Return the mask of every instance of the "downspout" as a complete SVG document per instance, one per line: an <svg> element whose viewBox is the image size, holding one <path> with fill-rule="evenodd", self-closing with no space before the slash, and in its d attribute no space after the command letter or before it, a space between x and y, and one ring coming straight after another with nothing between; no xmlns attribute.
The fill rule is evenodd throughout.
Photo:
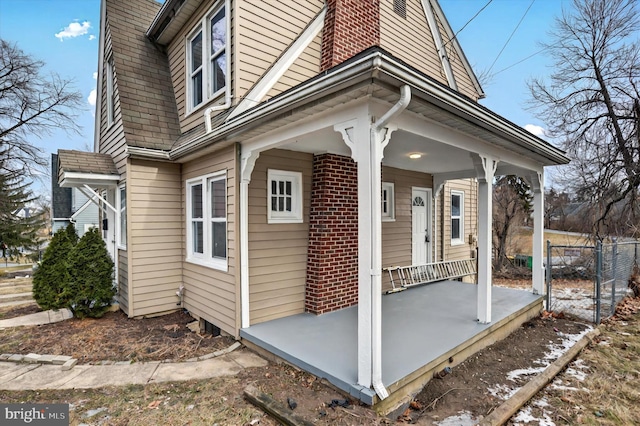
<svg viewBox="0 0 640 426"><path fill-rule="evenodd" d="M213 131L211 117L213 112L220 110L227 109L231 106L231 102L230 89L225 90L225 103L221 105L218 105L214 107L210 107L206 109L204 113L206 130L207 134Z"/></svg>
<svg viewBox="0 0 640 426"><path fill-rule="evenodd" d="M411 100L411 88L405 84L401 89L401 95L399 101L395 104L379 119L373 125L371 129L372 150L371 161L372 172L371 199L373 204L372 208L371 220L373 225L371 235L372 257L371 261L372 301L372 384L376 393L382 401L390 395L382 382L382 339L381 294L382 246L381 235L382 231L381 214L381 165L384 149L390 140L391 132L396 128L386 128L389 122L399 116L407 107Z"/></svg>
<svg viewBox="0 0 640 426"><path fill-rule="evenodd" d="M447 55L445 46L444 46L437 22L432 8L430 0L422 0L422 6L432 33L433 39L448 82L450 87L455 90L458 90L454 75Z"/></svg>

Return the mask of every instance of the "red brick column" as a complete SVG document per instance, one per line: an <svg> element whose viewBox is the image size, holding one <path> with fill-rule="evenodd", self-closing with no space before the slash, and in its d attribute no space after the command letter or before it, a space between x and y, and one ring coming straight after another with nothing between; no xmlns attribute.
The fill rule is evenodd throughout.
<svg viewBox="0 0 640 426"><path fill-rule="evenodd" d="M358 296L358 218L357 187L357 167L355 162L348 157L331 154L314 155L313 176L311 197L305 309L309 312L321 314L357 304Z"/></svg>
<svg viewBox="0 0 640 426"><path fill-rule="evenodd" d="M321 72L343 62L358 53L372 46L380 46L380 0L327 0L327 11L323 28L321 52Z"/></svg>

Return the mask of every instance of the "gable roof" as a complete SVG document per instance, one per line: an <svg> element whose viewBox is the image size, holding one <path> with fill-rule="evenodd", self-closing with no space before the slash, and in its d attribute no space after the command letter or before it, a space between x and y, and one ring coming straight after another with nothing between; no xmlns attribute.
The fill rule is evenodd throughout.
<svg viewBox="0 0 640 426"><path fill-rule="evenodd" d="M113 56L116 85L124 131L127 145L145 148L164 150L169 150L180 135L178 115L167 56L161 49L153 44L145 35L147 29L156 16L162 5L152 0L139 0L134 2L126 0L106 0L106 26L111 38L111 47Z"/></svg>

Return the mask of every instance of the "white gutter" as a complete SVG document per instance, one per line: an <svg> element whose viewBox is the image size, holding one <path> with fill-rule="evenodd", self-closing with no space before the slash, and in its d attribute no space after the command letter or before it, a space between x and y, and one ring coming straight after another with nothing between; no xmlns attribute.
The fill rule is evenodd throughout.
<svg viewBox="0 0 640 426"><path fill-rule="evenodd" d="M153 160L157 160L170 161L169 152L161 150L146 148L125 145L125 152L131 157L136 157Z"/></svg>
<svg viewBox="0 0 640 426"><path fill-rule="evenodd" d="M382 243L381 200L380 196L381 190L381 164L384 149L390 140L391 134L395 127L387 128L387 125L407 108L411 100L411 88L407 85L403 85L400 90L401 94L399 101L395 104L380 118L374 123L371 129L372 150L371 157L371 174L372 178L371 187L371 222L372 226L371 233L371 271L372 293L371 321L372 349L372 386L382 401L390 395L382 381L382 287L381 282L382 260Z"/></svg>
<svg viewBox="0 0 640 426"><path fill-rule="evenodd" d="M94 152L99 152L99 141L100 137L101 115L102 87L104 52L104 45L106 41L105 35L106 27L106 1L102 0L100 8L100 18L99 41L99 49L98 64L96 86L96 103L95 108L94 137Z"/></svg>
<svg viewBox="0 0 640 426"><path fill-rule="evenodd" d="M430 4L429 0L422 0L422 4L434 41L437 51L450 87L457 91L457 85L442 39L437 22Z"/></svg>

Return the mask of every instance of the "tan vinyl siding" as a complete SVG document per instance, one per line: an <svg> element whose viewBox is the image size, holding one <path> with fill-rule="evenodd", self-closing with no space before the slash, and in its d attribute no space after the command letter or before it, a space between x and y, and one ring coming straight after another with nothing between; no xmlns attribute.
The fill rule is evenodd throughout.
<svg viewBox="0 0 640 426"><path fill-rule="evenodd" d="M442 190L442 194L444 198L444 213L442 222L443 226L443 232L444 260L466 259L472 257L472 251L475 251L475 245L469 245L469 235L477 235L477 184L474 179L465 179L448 181L444 186ZM463 242L459 244L452 244L451 233L451 191L459 191L464 193L463 218L463 223L464 227L462 237Z"/></svg>
<svg viewBox="0 0 640 426"><path fill-rule="evenodd" d="M406 266L412 264L412 187L431 188L433 184L432 175L424 173L410 171L388 167L382 167L382 181L394 183L395 202L395 221L382 221L382 267L397 266ZM383 273L383 292L391 288L388 275Z"/></svg>
<svg viewBox="0 0 640 426"><path fill-rule="evenodd" d="M393 9L393 1L381 1L380 26L380 46L396 57L406 62L420 71L441 82L447 84L442 65L438 57L433 38L424 13L420 0L406 0L406 19L395 13Z"/></svg>
<svg viewBox="0 0 640 426"><path fill-rule="evenodd" d="M111 155L122 179L126 179L126 168L125 135L122 122L120 104L118 93L117 70L114 70L114 80L113 89L115 94L114 113L114 122L109 126L107 123L107 101L106 97L107 89L107 59L112 55L111 44L110 28L107 21L106 29L104 57L104 61L101 65L101 85L102 95L100 105L100 139L99 153L106 153Z"/></svg>
<svg viewBox="0 0 640 426"><path fill-rule="evenodd" d="M237 222L236 195L237 191L236 166L236 147L232 146L221 151L207 155L183 165L183 169L181 184L183 190L182 205L186 207L186 182L191 179L226 170L227 196L227 262L228 268L227 272L186 261L183 262L183 280L185 288L184 305L187 309L202 319L206 320L230 334L236 336L239 325L239 302L238 298L239 268L238 251L236 246L237 232ZM180 225L180 229L184 245L181 258L185 260L187 256L186 225L186 217L183 215Z"/></svg>
<svg viewBox="0 0 640 426"><path fill-rule="evenodd" d="M204 112L209 107L224 104L224 94L202 105L198 109L187 112L186 53L187 38L204 17L217 2L215 1L204 1L191 18L184 26L167 47L167 53L174 92L180 125L181 132L185 133L204 123ZM234 5L237 2L231 1L231 10L227 11L231 19L231 45L227 47L227 54L233 62L235 56L234 47L235 43L234 36ZM233 81L235 77L235 73L232 65L231 85L232 89L231 94L232 98L236 97L234 87ZM227 111L223 110L215 111L212 116Z"/></svg>
<svg viewBox="0 0 640 426"><path fill-rule="evenodd" d="M303 52L300 56L284 74L280 80L267 95L265 100L269 99L288 89L309 79L318 74L320 70L322 33L320 33Z"/></svg>
<svg viewBox="0 0 640 426"><path fill-rule="evenodd" d="M313 159L311 154L280 150L271 150L261 154L256 163L249 188L249 234L250 320L253 324L304 312L309 224L309 212ZM267 224L267 173L268 169L298 172L302 172L303 198L303 223Z"/></svg>
<svg viewBox="0 0 640 426"><path fill-rule="evenodd" d="M180 165L158 162L131 160L129 167L130 176L127 182L128 214L128 245L131 283L129 296L130 316L136 317L175 310L178 299L175 294L182 281L182 224Z"/></svg>
<svg viewBox="0 0 640 426"><path fill-rule="evenodd" d="M119 304L122 311L128 314L129 312L129 302L128 259L128 252L125 250L118 250L118 279L117 300Z"/></svg>
<svg viewBox="0 0 640 426"><path fill-rule="evenodd" d="M235 84L235 92L238 99L243 98L246 94L283 53L297 38L325 5L323 0L304 1L300 0L266 2L261 0L249 0L238 4L238 21L236 43ZM320 52L320 37L318 37L292 66L269 94L268 98L308 79L319 72Z"/></svg>
<svg viewBox="0 0 640 426"><path fill-rule="evenodd" d="M393 11L393 1L381 1L381 27L380 44L383 49L440 82L448 86L448 82L442 64L438 56L432 34L420 0L406 0L406 20ZM470 77L454 49L449 46L446 50L449 57L453 72L459 92L475 100L479 99L478 94L472 82ZM442 39L446 43L448 37L441 23L437 21Z"/></svg>

